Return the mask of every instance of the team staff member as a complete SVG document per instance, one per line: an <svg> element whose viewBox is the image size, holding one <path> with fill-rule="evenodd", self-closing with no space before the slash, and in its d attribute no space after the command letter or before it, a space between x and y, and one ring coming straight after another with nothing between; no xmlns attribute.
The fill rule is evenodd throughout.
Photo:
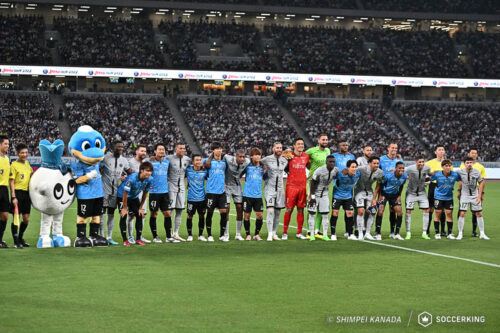
<svg viewBox="0 0 500 333"><path fill-rule="evenodd" d="M28 190L29 190L29 184L33 170L27 160L28 154L28 147L24 144L19 144L16 148L18 159L11 164L10 181L12 207L11 211L13 214L16 205L20 214L22 214L22 222L19 227L12 222L11 229L14 241L14 245L16 248L29 247L29 244L25 242L23 236L29 222L30 216L31 202Z"/></svg>
<svg viewBox="0 0 500 333"><path fill-rule="evenodd" d="M8 248L7 244L3 241L3 237L7 224L10 205L9 195L9 191L10 161L8 155L9 145L9 141L8 137L2 135L0 138L0 248Z"/></svg>

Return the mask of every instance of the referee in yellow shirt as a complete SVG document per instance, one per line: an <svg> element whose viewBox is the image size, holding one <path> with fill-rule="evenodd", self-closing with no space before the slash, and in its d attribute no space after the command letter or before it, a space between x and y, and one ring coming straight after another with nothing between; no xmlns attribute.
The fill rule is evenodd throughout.
<svg viewBox="0 0 500 333"><path fill-rule="evenodd" d="M478 150L475 148L471 148L469 152L468 157L471 157L473 160L473 168L478 170L481 174L481 176L484 180L486 177L486 172L484 166L478 162L477 163L478 154ZM472 214L472 236L474 237L478 237L477 232L477 218L475 214ZM481 196L481 200L483 201L484 197L484 190L483 192L478 194ZM465 168L465 166L463 162L462 162L460 166L460 169Z"/></svg>
<svg viewBox="0 0 500 333"><path fill-rule="evenodd" d="M8 219L8 214L10 206L9 193L9 188L10 162L8 154L9 146L9 140L7 136L2 135L0 138L0 248L8 248L7 244L3 241L3 237L6 227Z"/></svg>
<svg viewBox="0 0 500 333"><path fill-rule="evenodd" d="M437 145L435 149L435 156L437 157L424 163L431 168L431 173L443 170L441 164L445 157L445 149L443 145ZM436 182L431 182L429 186L428 192L429 210L429 222L427 230L427 235L429 235L430 227L433 221L432 217L434 210L434 191L436 187ZM445 231L446 221L445 214L441 214L440 224L441 228L440 236L446 237L447 235ZM453 170L453 167L450 169Z"/></svg>
<svg viewBox="0 0 500 333"><path fill-rule="evenodd" d="M29 190L29 184L32 173L33 175L33 170L27 160L28 154L28 147L24 144L19 144L16 148L16 152L18 156L18 160L14 161L11 165L10 182L12 206L11 209L11 213L14 213L14 205L18 207L19 214L22 214L22 221L18 231L18 226L13 223L11 225L11 229L14 241L14 246L17 248L29 247L29 243L26 243L23 236L29 222L31 206L31 202L28 190Z"/></svg>

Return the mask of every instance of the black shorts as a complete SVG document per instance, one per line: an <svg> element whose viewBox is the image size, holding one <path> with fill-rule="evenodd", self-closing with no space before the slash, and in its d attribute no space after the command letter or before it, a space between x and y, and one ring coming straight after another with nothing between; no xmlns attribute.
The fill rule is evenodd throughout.
<svg viewBox="0 0 500 333"><path fill-rule="evenodd" d="M170 209L170 200L169 196L167 191L167 193L150 193L149 196L149 208L151 212L157 212L155 211L161 210L162 212L171 210Z"/></svg>
<svg viewBox="0 0 500 333"><path fill-rule="evenodd" d="M389 202L389 206L392 208L396 206L401 206L401 201L399 201L397 200L399 196L400 195L391 195L383 193L382 194L384 197L384 201L383 199L382 205L384 205Z"/></svg>
<svg viewBox="0 0 500 333"><path fill-rule="evenodd" d="M9 195L9 191L7 186L0 186L0 212L9 212L10 208L10 202Z"/></svg>
<svg viewBox="0 0 500 333"><path fill-rule="evenodd" d="M205 200L203 201L188 201L187 204L187 215L190 216L194 216L196 212L197 212L199 216L205 214L206 206L206 202Z"/></svg>
<svg viewBox="0 0 500 333"><path fill-rule="evenodd" d="M30 198L29 193L28 191L20 190L15 190L15 195L18 201L18 208L19 214L30 214L31 206L31 202ZM13 215L14 211L14 207L11 203L11 209L10 211Z"/></svg>
<svg viewBox="0 0 500 333"><path fill-rule="evenodd" d="M98 198L88 199L77 199L77 214L79 217L88 218L88 217L101 216L104 212L103 201L103 197Z"/></svg>
<svg viewBox="0 0 500 333"><path fill-rule="evenodd" d="M432 183L429 184L428 195L428 199L429 203L435 202L434 201L434 192L437 185L437 183L430 182Z"/></svg>
<svg viewBox="0 0 500 333"><path fill-rule="evenodd" d="M437 210L444 210L442 209L449 210L453 210L453 200L444 200L434 199L434 208Z"/></svg>
<svg viewBox="0 0 500 333"><path fill-rule="evenodd" d="M337 199L333 198L332 201L332 209L335 210L339 210L342 206L344 210L345 211L350 211L354 210L353 200L352 198L348 199Z"/></svg>
<svg viewBox="0 0 500 333"><path fill-rule="evenodd" d="M250 213L253 211L252 210L256 212L263 212L263 203L262 198L257 198L245 197L244 195L243 200L243 211L246 213Z"/></svg>
<svg viewBox="0 0 500 333"><path fill-rule="evenodd" d="M136 198L132 199L128 198L127 201L127 206L128 214L132 216L137 216L140 208L140 202L139 198ZM123 199L121 198L117 198L117 204L120 211L123 209Z"/></svg>
<svg viewBox="0 0 500 333"><path fill-rule="evenodd" d="M206 200L207 204L206 205L208 210L213 210L217 208L220 209L225 209L227 206L227 199L226 194L225 192L220 194L208 193L206 195Z"/></svg>

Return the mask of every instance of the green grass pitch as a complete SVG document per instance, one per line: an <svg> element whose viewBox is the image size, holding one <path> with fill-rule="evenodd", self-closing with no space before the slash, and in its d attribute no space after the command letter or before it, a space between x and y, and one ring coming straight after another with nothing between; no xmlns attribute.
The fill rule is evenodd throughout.
<svg viewBox="0 0 500 333"><path fill-rule="evenodd" d="M20 250L8 249L0 251L0 301L0 332L179 331L283 332L386 331L450 331L498 332L500 325L500 268L460 260L343 239L344 226L343 217L338 218L338 242L302 241L294 239L295 229L291 228L289 241L271 242L232 242L165 244L126 247L120 246L86 249L38 249L34 247L39 233L39 213L34 210L26 238L32 247ZM397 241L388 239L388 220L386 215L383 225L383 243L500 265L500 183L487 183L484 207L486 232L492 240L484 241L471 237L471 216L466 217L465 240L421 240L421 214L418 209L412 219L412 241ZM338 323L342 316L363 316L396 317L397 323ZM437 323L439 316L485 316L483 323ZM74 206L66 212L64 231L74 241L75 233L76 211ZM426 328L419 326L416 318L423 310L433 314L433 324ZM214 235L218 236L219 214L214 214ZM164 238L163 219L158 218L159 234ZM11 245L10 220L4 239ZM116 217L114 239L120 240L118 222ZM234 238L235 218L231 215L231 234ZM180 234L186 236L185 215ZM144 236L151 238L147 221ZM262 233L265 238L267 232L265 224ZM197 217L193 228L197 230Z"/></svg>

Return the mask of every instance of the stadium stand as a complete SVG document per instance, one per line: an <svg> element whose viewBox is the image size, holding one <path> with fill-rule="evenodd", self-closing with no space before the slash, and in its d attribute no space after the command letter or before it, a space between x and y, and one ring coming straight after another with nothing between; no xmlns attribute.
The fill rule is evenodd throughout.
<svg viewBox="0 0 500 333"><path fill-rule="evenodd" d="M239 148L248 149L254 146L261 148L264 154L270 153L270 149L275 141L282 142L284 147L288 147L297 136L296 132L288 123L277 106L271 99L263 98L198 98L178 97L179 109L183 114L198 141L204 153L208 155L210 151L210 144L215 141L221 142L226 152L233 153Z"/></svg>
<svg viewBox="0 0 500 333"><path fill-rule="evenodd" d="M42 139L47 139L51 141L60 138L60 132L55 118L53 112L54 107L47 94L43 95L39 94L0 94L0 123L3 125L0 131L9 137L10 141L10 155L15 155L15 147L20 143L25 143L28 147L29 155L40 156L38 145Z"/></svg>
<svg viewBox="0 0 500 333"><path fill-rule="evenodd" d="M309 137L313 139L317 138L320 134L325 133L329 136L330 143L333 147L331 151L336 151L336 144L341 140L347 140L352 153L357 156L362 155L363 146L371 145L375 155L381 156L386 153L387 145L392 142L398 143L401 155L406 158L410 158L424 152L407 133L402 131L379 102L375 101L311 101L290 99L290 107L292 111L298 118Z"/></svg>
<svg viewBox="0 0 500 333"><path fill-rule="evenodd" d="M109 144L116 140L122 140L126 148L124 154L128 156L135 156L135 149L138 144L146 144L148 148L148 153L152 154L155 144L164 142L167 153L173 153L175 142L184 142L181 134L164 101L158 98L143 98L127 96L105 95L94 95L92 96L65 96L64 107L73 131L76 131L79 126L86 124L98 129Z"/></svg>
<svg viewBox="0 0 500 333"><path fill-rule="evenodd" d="M402 104L393 105L406 119L408 124L424 141L432 151L435 145L439 143L445 146L448 158L460 161L466 157L470 149L474 147L478 149L482 160L489 161L497 161L500 156L500 104L465 104L455 103L451 104L429 103L414 103Z"/></svg>

